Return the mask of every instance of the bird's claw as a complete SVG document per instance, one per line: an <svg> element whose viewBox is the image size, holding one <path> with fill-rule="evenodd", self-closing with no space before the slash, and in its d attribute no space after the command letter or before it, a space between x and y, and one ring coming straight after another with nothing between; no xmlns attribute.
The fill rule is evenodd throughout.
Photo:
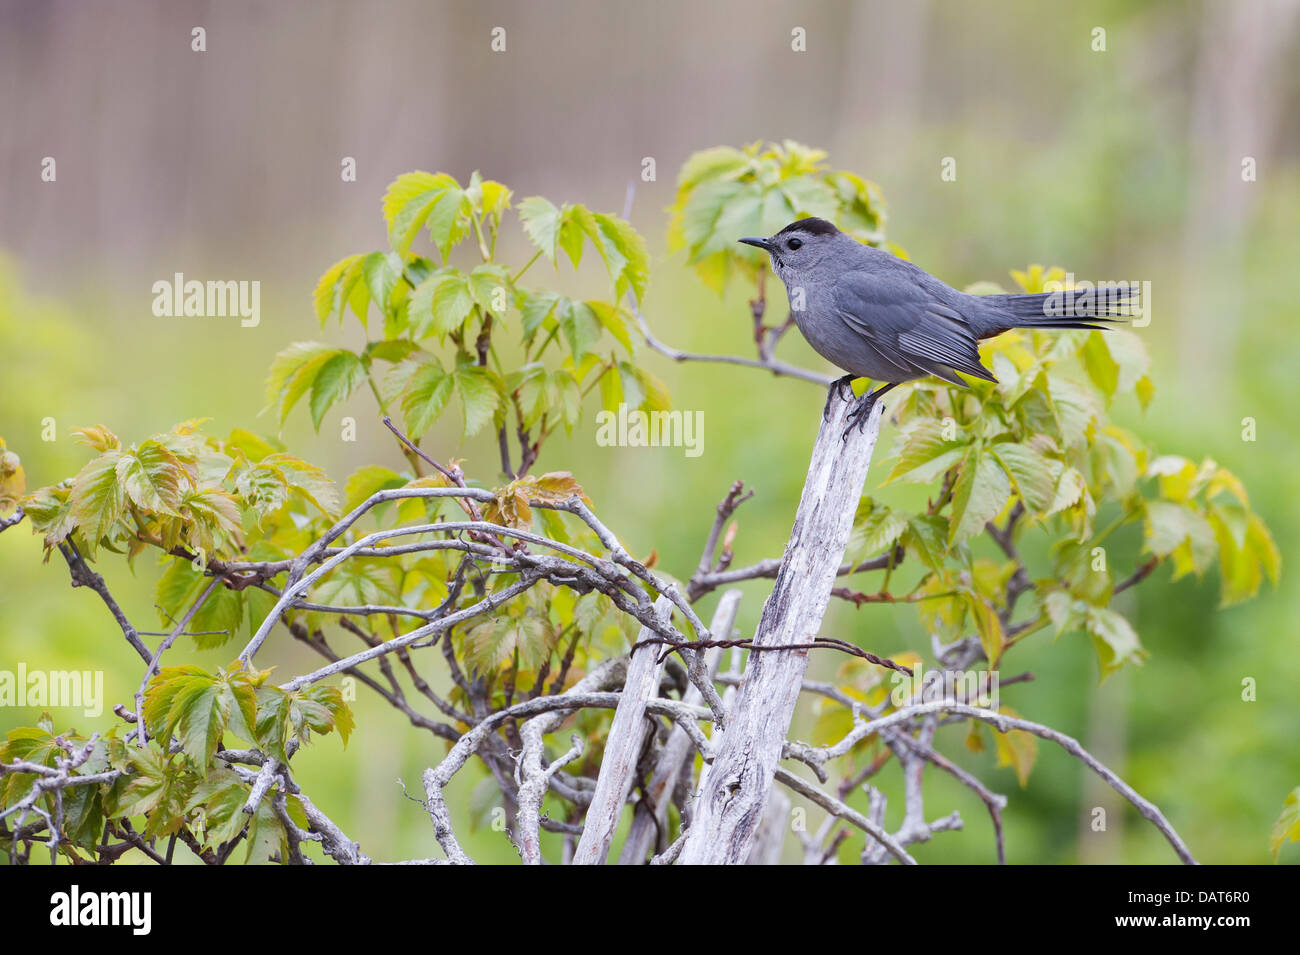
<svg viewBox="0 0 1300 955"><path fill-rule="evenodd" d="M827 397L823 412L823 421L828 420L832 401L837 395L843 398L844 390L846 387L849 392L849 396L852 397L852 382L855 376L851 375L845 375L832 382L829 388Z"/></svg>
<svg viewBox="0 0 1300 955"><path fill-rule="evenodd" d="M865 431L866 425L871 416L875 404L878 399L876 393L868 392L859 398L853 409L851 409L847 417L848 424L842 435L842 442L847 441L848 436L855 426L860 433Z"/></svg>

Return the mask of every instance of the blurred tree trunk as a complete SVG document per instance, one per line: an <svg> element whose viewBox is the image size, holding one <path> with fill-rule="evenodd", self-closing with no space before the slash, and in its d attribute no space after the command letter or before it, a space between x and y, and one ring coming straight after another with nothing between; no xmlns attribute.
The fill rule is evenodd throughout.
<svg viewBox="0 0 1300 955"><path fill-rule="evenodd" d="M1196 284L1183 299L1187 326L1193 333L1178 336L1189 378L1210 391L1223 382L1227 371L1222 357L1231 351L1236 326L1240 321L1246 229L1262 185L1243 180L1243 159L1254 158L1258 177L1268 178L1288 86L1285 80L1300 7L1300 0L1261 0L1249 3L1206 3L1204 10L1191 106L1189 147L1191 164L1184 242L1185 274Z"/></svg>

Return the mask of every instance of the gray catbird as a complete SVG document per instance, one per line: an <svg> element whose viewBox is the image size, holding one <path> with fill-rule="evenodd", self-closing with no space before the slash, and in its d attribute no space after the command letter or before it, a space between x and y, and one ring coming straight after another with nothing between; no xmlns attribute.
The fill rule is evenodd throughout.
<svg viewBox="0 0 1300 955"><path fill-rule="evenodd" d="M739 241L768 251L774 270L786 286L795 323L816 352L849 373L832 384L827 402L859 376L886 384L859 399L848 419L863 428L875 400L898 384L931 374L963 386L957 371L989 381L997 381L980 360L977 342L1016 328L1103 328L1094 322L1115 322L1127 316L1114 308L1136 290L1124 288L1065 290L1060 293L972 295L957 291L907 261L854 240L823 218L807 218L795 221L770 238L743 237Z"/></svg>

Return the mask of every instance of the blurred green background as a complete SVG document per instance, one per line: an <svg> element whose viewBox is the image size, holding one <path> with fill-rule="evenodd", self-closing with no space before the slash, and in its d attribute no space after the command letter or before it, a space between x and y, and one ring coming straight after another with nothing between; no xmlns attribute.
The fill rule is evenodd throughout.
<svg viewBox="0 0 1300 955"><path fill-rule="evenodd" d="M290 341L356 335L317 327L309 302L317 276L341 256L385 245L379 200L391 178L414 168L493 177L516 191L619 213L629 181L638 183L631 217L655 256L646 316L659 337L683 349L752 353L744 290L720 300L665 248L666 214L681 161L705 146L791 138L829 150L831 163L880 183L889 205L888 234L920 265L958 288L1036 262L1068 268L1081 278L1151 280L1155 315L1145 334L1158 396L1145 417L1129 399L1114 417L1170 453L1212 457L1241 476L1284 554L1283 587L1220 613L1216 579L1170 581L1167 568L1125 597L1151 658L1099 687L1095 657L1084 635L1034 636L1008 662L1037 676L1002 695L1020 714L1070 733L1160 806L1202 862L1269 862L1268 831L1300 774L1300 661L1295 647L1300 595L1289 574L1300 529L1294 278L1300 247L1299 2L1011 3L422 3L4 2L0 23L0 434L22 458L32 488L72 475L88 457L70 428L102 422L130 442L190 417L209 416L215 434L238 426L273 433L273 419L259 415L270 358ZM815 386L750 370L648 359L682 409L704 411L704 455L688 459L680 449L597 447L593 417L546 447L539 469L571 469L634 554L657 550L665 573L690 576L718 501L736 478L757 491L740 512L736 566L779 554L793 516L824 395ZM438 855L426 814L401 794L446 747L361 691L357 733L346 750L330 735L294 760L299 781L371 856L384 860ZM1172 862L1163 838L1075 761L1045 742L1026 790L989 755L966 752L955 727L940 747L1011 800L1005 815L1009 862ZM135 692L140 666L94 594L69 588L67 570L22 526L0 536L0 668L104 668L108 705ZM260 280L262 321L154 318L151 284L178 271L190 278ZM290 449L342 479L361 463L402 463L363 395L345 410L360 422L357 443L339 441L336 414L315 434L304 411L283 432ZM988 815L970 793L931 774L926 812L961 810L967 827L913 848L921 862L993 861ZM929 647L911 608L833 606L822 630L884 653ZM154 566L99 562L136 626L152 630ZM499 468L490 438L461 442L451 420L425 443L489 484ZM465 847L481 862L517 859L501 832L467 832L475 766L451 790ZM281 641L264 655L284 673L302 672L308 656ZM747 584L740 629L751 632L768 585ZM780 347L781 358L828 370L793 334ZM219 666L234 652L185 650L168 658ZM89 732L112 723L57 710L55 722ZM0 709L0 731L35 722L36 710ZM902 798L893 767L882 778L896 822ZM1093 806L1108 808L1108 831L1090 831ZM521 232L506 225L521 265L528 255ZM56 158L57 182L40 180L42 158ZM356 158L357 182L340 180L342 158ZM207 52L190 50L194 26L206 28ZM491 51L492 28L506 28L506 52ZM654 157L657 181L640 181L643 158ZM791 50L793 28L805 28L807 52ZM55 419L58 441L41 441L43 419ZM1244 678L1257 680L1257 701L1242 702ZM956 159L956 181L940 179L944 157ZM1256 420L1257 441L1242 440L1243 418ZM877 461L893 441L886 424ZM575 285L600 281L584 268Z"/></svg>

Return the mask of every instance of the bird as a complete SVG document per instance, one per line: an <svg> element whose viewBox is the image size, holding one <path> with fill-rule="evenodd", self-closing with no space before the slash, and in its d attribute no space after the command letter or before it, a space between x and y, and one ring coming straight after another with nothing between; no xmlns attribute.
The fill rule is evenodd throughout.
<svg viewBox="0 0 1300 955"><path fill-rule="evenodd" d="M822 417L828 416L832 399L862 377L884 385L863 395L850 412L845 439L855 423L862 430L875 403L898 384L931 375L965 388L959 373L995 383L997 379L981 361L977 343L1015 329L1103 329L1130 317L1117 309L1130 304L1137 287L1071 289L1053 293L973 295L956 290L919 267L887 251L865 245L821 217L798 218L771 237L744 237L737 241L768 252L774 272L785 284L795 325L814 350L846 373L831 384Z"/></svg>

